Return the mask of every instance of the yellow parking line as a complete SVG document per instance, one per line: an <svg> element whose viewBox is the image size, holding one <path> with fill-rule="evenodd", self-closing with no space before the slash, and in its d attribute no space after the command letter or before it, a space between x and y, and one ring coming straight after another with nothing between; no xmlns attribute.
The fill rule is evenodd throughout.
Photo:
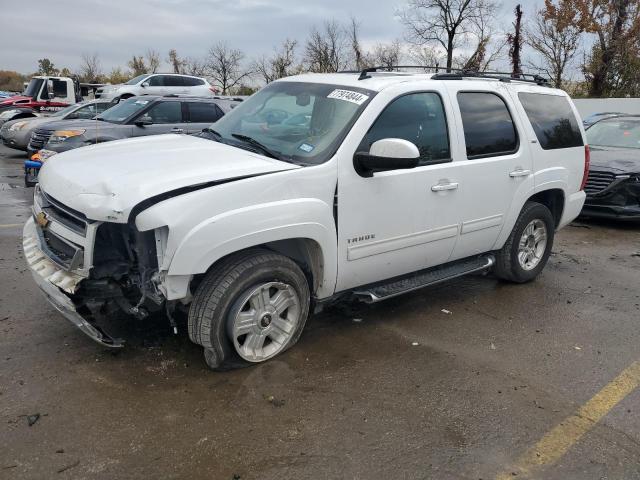
<svg viewBox="0 0 640 480"><path fill-rule="evenodd" d="M640 362L634 362L617 377L602 389L576 412L551 430L537 443L522 456L512 467L497 475L496 480L509 480L526 478L536 470L552 464L559 460L568 450L616 405L640 385Z"/></svg>
<svg viewBox="0 0 640 480"><path fill-rule="evenodd" d="M9 228L20 227L24 225L22 224L2 224L1 226L0 224L0 228Z"/></svg>

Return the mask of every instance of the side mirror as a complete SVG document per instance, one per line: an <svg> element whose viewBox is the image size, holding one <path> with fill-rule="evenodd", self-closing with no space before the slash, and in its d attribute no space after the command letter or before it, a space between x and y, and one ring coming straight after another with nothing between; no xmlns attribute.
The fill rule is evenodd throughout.
<svg viewBox="0 0 640 480"><path fill-rule="evenodd" d="M388 138L379 140L373 143L368 153L362 152L357 152L354 156L354 166L356 170L361 176L368 177L372 177L374 172L402 169L410 169L418 166L420 154L416 145L404 139L392 138Z"/></svg>
<svg viewBox="0 0 640 480"><path fill-rule="evenodd" d="M135 121L134 124L139 127L144 127L150 125L154 124L153 123L150 119L146 118L142 118Z"/></svg>
<svg viewBox="0 0 640 480"><path fill-rule="evenodd" d="M55 96L55 95L53 87L53 81L48 79L46 85L48 97L49 99L53 99Z"/></svg>
<svg viewBox="0 0 640 480"><path fill-rule="evenodd" d="M142 85L139 85L143 88L145 88L149 86L149 82L147 81L144 82L140 84Z"/></svg>

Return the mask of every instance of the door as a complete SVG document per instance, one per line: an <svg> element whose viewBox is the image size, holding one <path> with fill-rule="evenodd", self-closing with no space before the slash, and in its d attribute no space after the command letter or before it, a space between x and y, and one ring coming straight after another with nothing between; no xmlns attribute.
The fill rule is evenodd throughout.
<svg viewBox="0 0 640 480"><path fill-rule="evenodd" d="M203 129L210 126L224 115L220 108L215 103L209 102L188 102L186 104L188 116L188 120L186 133L190 134L199 132Z"/></svg>
<svg viewBox="0 0 640 480"><path fill-rule="evenodd" d="M503 228L512 228L513 216L509 216L512 208L521 209L513 198L524 198L533 189L532 160L525 138L521 133L523 129L507 87L499 82L490 83L481 91L465 89L462 82L448 82L447 86L451 101L458 110L455 129L462 133L454 163L458 166L456 181L461 185L458 190L460 235L451 258L458 259L490 251L498 247L496 242Z"/></svg>
<svg viewBox="0 0 640 480"><path fill-rule="evenodd" d="M146 111L131 121L134 126L133 136L139 136L154 135L168 133L185 133L187 126L183 119L182 102L171 100L156 102ZM151 123L144 125L134 125L138 121Z"/></svg>
<svg viewBox="0 0 640 480"><path fill-rule="evenodd" d="M188 88L185 84L185 77L180 76L176 75L165 75L164 78L165 91L164 92L165 94L184 95L188 94Z"/></svg>
<svg viewBox="0 0 640 480"><path fill-rule="evenodd" d="M339 158L337 203L338 207L338 274L337 290L345 290L447 262L452 252L458 235L457 199L459 194L455 171L456 167L451 157L451 145L454 141L447 132L453 131L452 114L444 89L432 91L398 94L385 100L393 91L379 93L365 113L375 110L374 104L380 109L371 125L362 127L357 147ZM353 154L357 151L368 151L372 143L383 138L400 138L413 142L420 151L420 165L413 169L379 172L370 177L359 176L353 165Z"/></svg>
<svg viewBox="0 0 640 480"><path fill-rule="evenodd" d="M165 84L165 75L153 75L146 79L143 83L148 85L140 90L140 95L164 95L168 93Z"/></svg>

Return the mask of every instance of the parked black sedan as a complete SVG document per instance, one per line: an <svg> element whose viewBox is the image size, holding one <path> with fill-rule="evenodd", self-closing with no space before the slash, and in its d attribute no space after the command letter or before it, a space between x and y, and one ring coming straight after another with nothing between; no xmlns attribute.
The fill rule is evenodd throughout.
<svg viewBox="0 0 640 480"><path fill-rule="evenodd" d="M587 196L582 215L589 217L611 218L640 221L640 116L623 115L598 121L587 130L587 139L591 149L591 160L588 179L585 189Z"/></svg>

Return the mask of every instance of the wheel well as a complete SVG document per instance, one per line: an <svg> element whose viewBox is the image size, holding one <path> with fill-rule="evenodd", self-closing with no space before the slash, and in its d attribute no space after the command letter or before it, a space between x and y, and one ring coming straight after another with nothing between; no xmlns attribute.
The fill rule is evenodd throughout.
<svg viewBox="0 0 640 480"><path fill-rule="evenodd" d="M230 254L219 259L207 269L207 273L195 275L191 281L190 290L193 294L205 275L230 256L235 255L243 251L261 248L273 251L289 258L295 262L302 270L307 278L312 294L315 293L321 284L324 276L324 261L321 247L316 241L305 238L295 238L293 239L281 240L253 246Z"/></svg>
<svg viewBox="0 0 640 480"><path fill-rule="evenodd" d="M559 225L563 212L565 201L564 192L560 189L552 189L550 190L546 190L538 193L529 198L529 201L536 202L545 205L551 212L554 218L556 227Z"/></svg>

